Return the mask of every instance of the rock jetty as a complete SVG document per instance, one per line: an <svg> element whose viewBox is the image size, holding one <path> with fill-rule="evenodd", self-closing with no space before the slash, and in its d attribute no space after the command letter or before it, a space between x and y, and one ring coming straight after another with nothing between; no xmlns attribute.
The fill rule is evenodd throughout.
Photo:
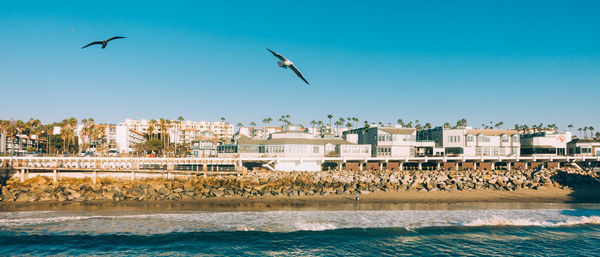
<svg viewBox="0 0 600 257"><path fill-rule="evenodd" d="M524 189L543 190L549 188L572 188L580 185L593 184L600 185L600 175L594 172L565 168L552 170L474 171L363 171L359 172L343 171L301 172L270 172L252 171L239 176L215 176L211 177L193 176L170 178L142 178L134 180L112 178L108 177L100 178L94 184L91 178L70 178L64 177L55 182L50 177L38 176L21 182L17 179L10 179L1 187L0 202L68 201L109 200L115 201L128 200L150 201L155 200L193 200L217 197L231 197L254 198L269 196L299 196L355 194L367 194L372 192L413 191L425 192L444 191L488 190L513 191Z"/></svg>

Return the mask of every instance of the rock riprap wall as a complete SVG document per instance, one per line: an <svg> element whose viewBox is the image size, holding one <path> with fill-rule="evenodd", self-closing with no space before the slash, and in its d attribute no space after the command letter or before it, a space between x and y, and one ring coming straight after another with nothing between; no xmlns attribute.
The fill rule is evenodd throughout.
<svg viewBox="0 0 600 257"><path fill-rule="evenodd" d="M595 172L589 172L569 169L535 171L529 170L495 171L374 171L352 172L348 171L298 172L248 172L241 176L219 176L211 177L193 176L170 178L150 178L131 180L106 177L100 178L94 184L91 178L60 178L55 184L51 177L37 176L21 183L18 179L10 179L1 187L0 201L49 201L124 200L191 200L218 197L240 197L245 198L271 196L297 196L357 194L367 194L371 192L412 191L427 192L440 191L486 190L512 191L524 189L542 190L553 187L564 188L576 187L580 185L595 184L600 185L600 176Z"/></svg>

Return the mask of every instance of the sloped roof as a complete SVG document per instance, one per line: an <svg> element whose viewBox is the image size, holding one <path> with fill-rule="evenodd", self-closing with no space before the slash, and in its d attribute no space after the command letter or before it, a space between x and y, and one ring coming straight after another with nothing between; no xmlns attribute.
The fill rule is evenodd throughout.
<svg viewBox="0 0 600 257"><path fill-rule="evenodd" d="M510 135L521 134L516 130L500 130L482 129L474 129L470 130L466 130L466 134L480 135L481 134L488 136L493 136Z"/></svg>
<svg viewBox="0 0 600 257"><path fill-rule="evenodd" d="M414 133L416 129L414 128L379 128L383 131L392 134L410 134Z"/></svg>
<svg viewBox="0 0 600 257"><path fill-rule="evenodd" d="M255 144L258 145L271 145L294 144L319 145L323 145L329 143L335 145L339 144L350 145L354 145L356 144L340 139L318 139L296 138L277 138L265 140L260 140L250 139L245 136L241 136L238 140L238 144L241 145Z"/></svg>
<svg viewBox="0 0 600 257"><path fill-rule="evenodd" d="M577 138L572 140L568 143L600 143L600 141L597 140L592 138Z"/></svg>

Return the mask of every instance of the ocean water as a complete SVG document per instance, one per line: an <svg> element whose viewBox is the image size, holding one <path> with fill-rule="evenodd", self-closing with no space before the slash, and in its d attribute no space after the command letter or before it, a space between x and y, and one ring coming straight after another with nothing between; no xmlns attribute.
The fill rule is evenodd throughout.
<svg viewBox="0 0 600 257"><path fill-rule="evenodd" d="M593 204L568 208L514 209L404 210L323 210L229 211L189 211L134 210L78 211L71 210L57 211L18 211L0 212L0 255L25 255L36 256L45 255L176 256L402 256L408 255L423 256L503 256L507 255L528 256L600 256L600 205Z"/></svg>

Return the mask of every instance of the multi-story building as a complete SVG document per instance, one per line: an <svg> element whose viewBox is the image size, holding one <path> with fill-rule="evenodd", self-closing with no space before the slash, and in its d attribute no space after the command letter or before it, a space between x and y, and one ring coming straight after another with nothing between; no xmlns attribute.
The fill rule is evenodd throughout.
<svg viewBox="0 0 600 257"><path fill-rule="evenodd" d="M145 136L140 132L130 129L126 126L110 124L98 124L93 126L97 129L100 129L100 133L93 140L89 135L85 134L83 125L80 125L75 129L75 133L78 138L78 142L80 151L91 151L98 152L98 146L102 145L107 153L131 153L135 151L134 147L136 144L145 142ZM85 146L88 149L84 149Z"/></svg>
<svg viewBox="0 0 600 257"><path fill-rule="evenodd" d="M151 129L153 134L163 134L168 132L170 141L171 143L180 144L189 144L198 135L205 131L208 131L216 135L217 138L221 140L228 140L232 138L234 133L234 126L226 122L214 121L216 122L210 122L202 121L196 122L188 120L183 122L171 122L168 126L168 131L163 132L158 121L154 126L151 122L145 119L139 120L126 119L121 125L126 126L130 129L137 131L143 134L148 134Z"/></svg>
<svg viewBox="0 0 600 257"><path fill-rule="evenodd" d="M9 136L5 134L0 134L0 153L9 154L20 154L27 152L28 150L37 151L39 150L42 141L47 141L39 138L35 135L26 136L28 135L17 135L13 137Z"/></svg>
<svg viewBox="0 0 600 257"><path fill-rule="evenodd" d="M540 132L538 133L521 135L520 139L521 141L521 150L520 154L524 156L547 155L567 155L567 143L571 141L572 137L570 132Z"/></svg>
<svg viewBox="0 0 600 257"><path fill-rule="evenodd" d="M244 136L237 139L237 152L240 157L270 157L276 159L272 164L273 169L286 171L299 170L315 171L322 170L322 161L320 158L331 156L332 157L369 157L371 154L370 145L352 143L340 138L326 138L316 137L311 134L304 131L299 126L293 125L285 125L280 132L271 133L267 140L250 139Z"/></svg>
<svg viewBox="0 0 600 257"><path fill-rule="evenodd" d="M118 153L130 153L135 152L135 145L145 142L145 138L143 134L134 130L128 128L127 126L116 126L115 137Z"/></svg>
<svg viewBox="0 0 600 257"><path fill-rule="evenodd" d="M192 157L196 158L205 157L211 157L216 156L217 152L217 148L218 142L216 136L212 133L208 131L204 131L196 136L190 143L190 149L192 153Z"/></svg>
<svg viewBox="0 0 600 257"><path fill-rule="evenodd" d="M470 127L460 128L437 127L432 129L420 131L419 137L427 137L435 142L435 155L454 156L506 156L519 155L521 146L520 141L519 132L515 130L474 129Z"/></svg>
<svg viewBox="0 0 600 257"><path fill-rule="evenodd" d="M6 135L0 131L0 154L6 153Z"/></svg>
<svg viewBox="0 0 600 257"><path fill-rule="evenodd" d="M595 139L589 138L584 138L580 139L576 138L567 143L568 155L587 156L600 156L600 141Z"/></svg>
<svg viewBox="0 0 600 257"><path fill-rule="evenodd" d="M434 155L435 142L425 139L417 140L416 128L403 128L399 126L379 127L375 126L367 127L344 131L343 135L346 140L360 144L367 144L371 146L371 150L372 156L377 157L387 156L394 157L425 156L430 156Z"/></svg>

